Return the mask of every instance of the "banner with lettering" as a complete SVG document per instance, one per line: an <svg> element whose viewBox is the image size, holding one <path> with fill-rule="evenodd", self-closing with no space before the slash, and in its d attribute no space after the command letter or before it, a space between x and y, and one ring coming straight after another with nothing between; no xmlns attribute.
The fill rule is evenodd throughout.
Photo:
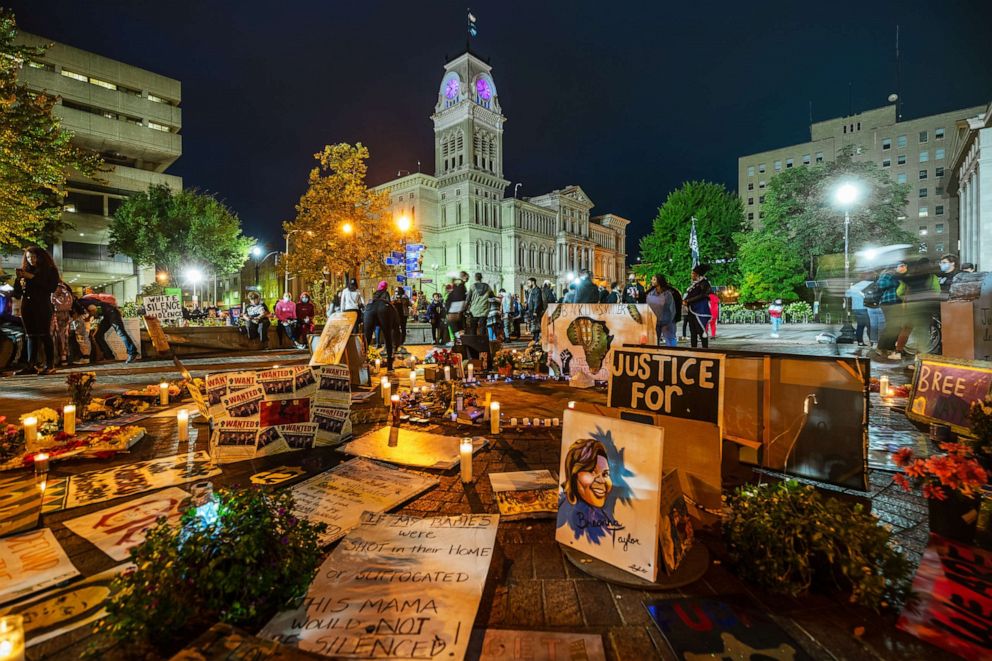
<svg viewBox="0 0 992 661"><path fill-rule="evenodd" d="M660 489L662 477L663 428L568 409L564 413L559 473L560 479L556 541L649 581L656 580L658 570L660 518L661 514Z"/></svg>
<svg viewBox="0 0 992 661"><path fill-rule="evenodd" d="M969 408L973 402L982 400L992 390L992 362L980 361L967 361L930 355L918 356L907 409L907 417L924 422L934 422L947 425L957 434L972 435L969 417Z"/></svg>
<svg viewBox="0 0 992 661"><path fill-rule="evenodd" d="M132 495L160 488L209 478L222 473L205 451L195 451L129 464L121 465L73 475L69 479L68 493L65 508L88 505L120 497Z"/></svg>
<svg viewBox="0 0 992 661"><path fill-rule="evenodd" d="M612 351L609 360L609 375L608 406L618 408L623 408L711 423L722 427L724 356L720 354L699 353L653 348L619 348Z"/></svg>
<svg viewBox="0 0 992 661"><path fill-rule="evenodd" d="M364 513L360 526L347 535L321 566L299 610L280 613L258 635L285 643L298 643L301 649L337 658L433 658L459 661L465 657L496 542L499 515L467 515L420 518L401 515Z"/></svg>
<svg viewBox="0 0 992 661"><path fill-rule="evenodd" d="M146 316L156 318L163 322L180 324L182 321L182 306L178 296L162 295L157 296L143 296L143 303Z"/></svg>
<svg viewBox="0 0 992 661"><path fill-rule="evenodd" d="M46 528L0 539L0 603L5 603L78 576L79 572L72 564L50 529Z"/></svg>

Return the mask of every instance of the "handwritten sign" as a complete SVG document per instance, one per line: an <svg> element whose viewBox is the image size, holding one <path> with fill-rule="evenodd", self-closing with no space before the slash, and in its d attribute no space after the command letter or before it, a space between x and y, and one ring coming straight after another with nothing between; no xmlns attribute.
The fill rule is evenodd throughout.
<svg viewBox="0 0 992 661"><path fill-rule="evenodd" d="M356 324L358 312L353 310L332 313L328 316L320 336L312 351L312 355L309 362L310 366L334 364L340 363L347 342Z"/></svg>
<svg viewBox="0 0 992 661"><path fill-rule="evenodd" d="M723 356L719 355L657 349L625 349L614 349L609 360L610 373L608 403L610 407L625 408L721 425L722 402Z"/></svg>
<svg viewBox="0 0 992 661"><path fill-rule="evenodd" d="M205 451L197 451L77 474L70 477L65 507L69 508L97 503L115 498L132 495L164 487L205 479L220 474L221 470L214 465Z"/></svg>
<svg viewBox="0 0 992 661"><path fill-rule="evenodd" d="M341 658L429 658L464 659L494 549L499 516L493 515L469 515L420 518L398 515L365 513L361 525L346 536L320 568L300 609L277 615L259 635L286 643L298 642L300 649Z"/></svg>
<svg viewBox="0 0 992 661"><path fill-rule="evenodd" d="M170 323L182 323L182 306L178 297L169 295L161 295L159 296L143 296L143 303L146 316L154 317L163 322Z"/></svg>
<svg viewBox="0 0 992 661"><path fill-rule="evenodd" d="M172 525L176 525L181 517L180 504L189 495L179 488L169 488L137 499L131 500L121 505L102 510L65 522L66 528L90 542L113 559L119 561L128 559L130 549L145 541L145 532L153 526L163 517Z"/></svg>
<svg viewBox="0 0 992 661"><path fill-rule="evenodd" d="M50 529L42 529L0 539L0 603L4 603L51 586L79 575Z"/></svg>
<svg viewBox="0 0 992 661"><path fill-rule="evenodd" d="M656 317L648 305L604 304L551 304L541 320L541 334L542 346L548 354L548 364L552 375L561 376L579 377L587 382L608 380L609 372L607 358L611 348L629 344L656 344Z"/></svg>
<svg viewBox="0 0 992 661"><path fill-rule="evenodd" d="M360 458L355 458L291 488L296 504L295 512L299 516L327 524L329 529L319 538L322 545L327 545L339 539L359 524L362 512L385 512L438 484L438 480L394 467Z"/></svg>
<svg viewBox="0 0 992 661"><path fill-rule="evenodd" d="M972 402L982 400L992 390L992 362L955 360L938 356L926 355L918 357L906 415L911 419L926 422L935 422L947 425L956 433L972 435L969 411Z"/></svg>
<svg viewBox="0 0 992 661"><path fill-rule="evenodd" d="M662 471L663 430L658 427L566 409L564 415L560 467L559 505L555 540L649 581L656 580L658 568L660 509L660 490Z"/></svg>
<svg viewBox="0 0 992 661"><path fill-rule="evenodd" d="M606 658L601 636L597 634L584 634L561 632L526 631L495 629L486 629L477 658L482 661L602 661Z"/></svg>

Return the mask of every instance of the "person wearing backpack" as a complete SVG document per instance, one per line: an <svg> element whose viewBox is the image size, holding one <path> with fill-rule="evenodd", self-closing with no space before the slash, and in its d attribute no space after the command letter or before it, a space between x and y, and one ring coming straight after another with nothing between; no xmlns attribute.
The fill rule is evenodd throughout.
<svg viewBox="0 0 992 661"><path fill-rule="evenodd" d="M861 280L853 285L847 290L846 295L850 303L850 309L856 320L855 338L858 346L866 346L864 339L866 329L868 330L869 344L871 343L870 319L867 310L865 299L865 290L874 283L867 274L863 274Z"/></svg>
<svg viewBox="0 0 992 661"><path fill-rule="evenodd" d="M862 297L869 323L868 330L869 344L874 347L877 347L882 331L886 324L885 314L881 307L881 302L882 292L878 285L878 273L873 273L866 276L871 283L862 290Z"/></svg>

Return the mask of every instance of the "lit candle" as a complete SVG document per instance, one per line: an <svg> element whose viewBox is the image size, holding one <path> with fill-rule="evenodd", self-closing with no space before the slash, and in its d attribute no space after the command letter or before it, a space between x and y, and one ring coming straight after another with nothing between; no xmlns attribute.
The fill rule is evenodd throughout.
<svg viewBox="0 0 992 661"><path fill-rule="evenodd" d="M49 454L42 452L40 452L34 455L34 462L35 472L40 474L43 473L47 473L49 469Z"/></svg>
<svg viewBox="0 0 992 661"><path fill-rule="evenodd" d="M410 386L412 391L416 387L417 379L416 369L411 368L409 376Z"/></svg>
<svg viewBox="0 0 992 661"><path fill-rule="evenodd" d="M70 404L63 407L63 429L66 434L71 436L75 434L76 428L76 406Z"/></svg>
<svg viewBox="0 0 992 661"><path fill-rule="evenodd" d="M560 424L560 419L556 417L552 419L552 422L554 427L558 427Z"/></svg>
<svg viewBox="0 0 992 661"><path fill-rule="evenodd" d="M510 420L510 426L512 427L516 427L517 425L517 419L516 417L512 417Z"/></svg>
<svg viewBox="0 0 992 661"><path fill-rule="evenodd" d="M483 406L483 420L490 420L491 398L491 393L486 392Z"/></svg>
<svg viewBox="0 0 992 661"><path fill-rule="evenodd" d="M466 483L472 482L473 477L472 472L472 460L473 446L471 437L464 437L460 444L460 464L462 481Z"/></svg>
<svg viewBox="0 0 992 661"><path fill-rule="evenodd" d="M25 442L29 445L35 443L37 440L37 418L33 416L24 418L23 422L25 438Z"/></svg>
<svg viewBox="0 0 992 661"><path fill-rule="evenodd" d="M551 419L545 419L544 422L544 426L547 427L551 427L552 422Z"/></svg>
<svg viewBox="0 0 992 661"><path fill-rule="evenodd" d="M474 365L471 363L469 363L467 369L467 381L472 382L474 381Z"/></svg>
<svg viewBox="0 0 992 661"><path fill-rule="evenodd" d="M525 416L522 420L522 426L530 426L530 419L526 417Z"/></svg>
<svg viewBox="0 0 992 661"><path fill-rule="evenodd" d="M179 441L189 441L189 412L185 409L180 409L177 414L178 438Z"/></svg>
<svg viewBox="0 0 992 661"><path fill-rule="evenodd" d="M400 414L400 396L396 394L391 395L389 400L390 404L390 409L393 419L394 424L398 423L398 419Z"/></svg>
<svg viewBox="0 0 992 661"><path fill-rule="evenodd" d="M24 661L25 648L23 619L21 615L7 615L0 618L0 661Z"/></svg>
<svg viewBox="0 0 992 661"><path fill-rule="evenodd" d="M450 366L445 366L444 369L444 380L446 381L450 381L451 379L451 371Z"/></svg>
<svg viewBox="0 0 992 661"><path fill-rule="evenodd" d="M887 375L882 375L879 380L880 386L879 390L880 396L884 398L889 396L889 386L890 380Z"/></svg>
<svg viewBox="0 0 992 661"><path fill-rule="evenodd" d="M384 402L389 400L390 395L391 385L387 376L383 376L380 381L381 396Z"/></svg>
<svg viewBox="0 0 992 661"><path fill-rule="evenodd" d="M567 404L568 408L571 409L575 409L575 406L576 402L574 401L569 401Z"/></svg>
<svg viewBox="0 0 992 661"><path fill-rule="evenodd" d="M377 358L376 358L374 362L375 362L375 372L377 373L380 371L381 367L381 359Z"/></svg>
<svg viewBox="0 0 992 661"><path fill-rule="evenodd" d="M169 401L169 385L166 381L159 384L160 405L164 406L168 405Z"/></svg>
<svg viewBox="0 0 992 661"><path fill-rule="evenodd" d="M490 427L492 435L500 433L500 403L494 401L489 405L490 417Z"/></svg>

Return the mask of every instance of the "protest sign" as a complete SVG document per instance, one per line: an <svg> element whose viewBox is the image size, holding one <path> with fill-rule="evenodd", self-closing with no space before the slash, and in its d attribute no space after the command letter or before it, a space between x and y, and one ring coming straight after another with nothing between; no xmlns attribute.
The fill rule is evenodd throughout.
<svg viewBox="0 0 992 661"><path fill-rule="evenodd" d="M613 351L609 359L610 371L608 402L609 407L625 408L711 423L721 427L722 416L723 356L718 354L694 353L676 350L637 348L618 348Z"/></svg>
<svg viewBox="0 0 992 661"><path fill-rule="evenodd" d="M143 296L143 303L146 316L156 318L164 323L177 324L182 323L182 306L178 296L160 295L158 296Z"/></svg>
<svg viewBox="0 0 992 661"><path fill-rule="evenodd" d="M205 381L206 397L211 417L216 418L226 417L226 411L223 405L222 398L228 395L228 374L224 373L206 375Z"/></svg>
<svg viewBox="0 0 992 661"><path fill-rule="evenodd" d="M992 388L992 362L980 361L967 361L931 355L918 356L907 408L907 416L911 419L923 422L934 422L946 425L957 434L973 435L969 418L969 410L972 402L984 400Z"/></svg>
<svg viewBox="0 0 992 661"><path fill-rule="evenodd" d="M360 526L347 535L320 568L300 609L276 615L259 635L285 643L298 643L301 649L339 658L440 658L457 660L464 659L493 553L499 517L495 515L469 515L420 518L398 515L365 513Z"/></svg>
<svg viewBox="0 0 992 661"><path fill-rule="evenodd" d="M23 617L26 642L28 647L56 637L95 621L106 615L105 604L111 593L111 583L116 576L135 565L127 563L62 587L57 588L0 610L0 616L19 615Z"/></svg>
<svg viewBox="0 0 992 661"><path fill-rule="evenodd" d="M161 320L155 317L145 316L143 320L152 345L156 353L163 355L167 354L171 348L169 342L162 326Z"/></svg>
<svg viewBox="0 0 992 661"><path fill-rule="evenodd" d="M5 603L59 583L79 575L50 529L46 528L0 539L0 603Z"/></svg>
<svg viewBox="0 0 992 661"><path fill-rule="evenodd" d="M280 434L285 440L291 450L308 449L314 447L315 438L318 430L318 423L300 423L296 424L281 425L276 428Z"/></svg>
<svg viewBox="0 0 992 661"><path fill-rule="evenodd" d="M0 537L30 529L35 527L42 509L43 494L34 476L14 475L0 479Z"/></svg>
<svg viewBox="0 0 992 661"><path fill-rule="evenodd" d="M663 433L662 428L568 409L564 413L559 473L561 482L555 539L562 544L576 549L648 581L654 581L657 577L660 512L660 489L662 473Z"/></svg>
<svg viewBox="0 0 992 661"><path fill-rule="evenodd" d="M340 447L339 451L355 456L361 456L407 466L447 470L459 463L461 437L457 437L396 427L383 427L368 433ZM477 452L488 443L484 437L473 437L473 452Z"/></svg>
<svg viewBox="0 0 992 661"><path fill-rule="evenodd" d="M256 441L255 457L261 457L291 451L289 445L279 432L277 427L270 426L260 428L257 434Z"/></svg>
<svg viewBox="0 0 992 661"><path fill-rule="evenodd" d="M348 339L351 335L357 320L358 312L354 310L336 312L329 315L324 325L321 335L312 350L312 355L309 362L309 366L336 364L340 363Z"/></svg>
<svg viewBox="0 0 992 661"><path fill-rule="evenodd" d="M66 508L82 506L165 487L208 478L220 474L221 470L214 465L205 451L197 451L77 474L70 477L66 504Z"/></svg>
<svg viewBox="0 0 992 661"><path fill-rule="evenodd" d="M222 398L222 403L227 415L233 418L251 418L258 419L260 408L260 404L264 397L264 392L261 386L252 386L241 390L239 390Z"/></svg>
<svg viewBox="0 0 992 661"><path fill-rule="evenodd" d="M494 629L486 629L478 651L473 640L473 648L469 650L471 658L477 658L481 661L602 661L606 659L601 636L597 634L583 634L563 632L529 631Z"/></svg>
<svg viewBox="0 0 992 661"><path fill-rule="evenodd" d="M181 516L180 505L190 494L178 488L169 488L122 504L66 521L65 526L70 530L90 542L113 559L119 561L129 558L129 550L144 541L146 531L153 526L163 517L172 525L177 525Z"/></svg>
<svg viewBox="0 0 992 661"><path fill-rule="evenodd" d="M218 623L170 658L170 661L262 661L268 659L281 659L285 661L321 661L324 657L282 645L274 641L263 639L249 634L228 624Z"/></svg>
<svg viewBox="0 0 992 661"><path fill-rule="evenodd" d="M350 373L348 367L344 365L324 365L319 368L319 380L316 398L317 402L328 405L349 407L351 402Z"/></svg>
<svg viewBox="0 0 992 661"><path fill-rule="evenodd" d="M438 484L438 480L398 468L356 457L291 488L296 504L295 512L298 516L327 524L327 531L320 536L320 545L327 545L339 539L359 524L362 512L385 512Z"/></svg>
<svg viewBox="0 0 992 661"><path fill-rule="evenodd" d="M549 470L535 470L501 473L489 473L489 477L502 520L515 520L525 518L555 518L558 510L558 483Z"/></svg>
<svg viewBox="0 0 992 661"><path fill-rule="evenodd" d="M264 395L267 400L290 399L294 398L294 383L296 375L296 368L282 368L269 370L260 371L257 376L258 383L264 391Z"/></svg>
<svg viewBox="0 0 992 661"><path fill-rule="evenodd" d="M257 373L254 371L241 371L239 372L230 372L226 373L228 394L234 393L256 385L257 381Z"/></svg>
<svg viewBox="0 0 992 661"><path fill-rule="evenodd" d="M219 464L236 462L254 458L256 449L257 439L260 428L258 419L227 418L219 421L214 428L214 432L211 441L212 459Z"/></svg>
<svg viewBox="0 0 992 661"><path fill-rule="evenodd" d="M317 389L317 380L314 369L307 366L297 366L294 382L294 393L298 398L313 397Z"/></svg>
<svg viewBox="0 0 992 661"><path fill-rule="evenodd" d="M311 412L311 421L317 425L317 429L314 443L319 446L324 445L333 445L350 436L352 432L352 426L349 408L343 408L314 405Z"/></svg>
<svg viewBox="0 0 992 661"><path fill-rule="evenodd" d="M674 573L694 543L694 531L688 512L677 469L666 470L662 479L661 488L661 512L659 537L664 568L669 575Z"/></svg>

